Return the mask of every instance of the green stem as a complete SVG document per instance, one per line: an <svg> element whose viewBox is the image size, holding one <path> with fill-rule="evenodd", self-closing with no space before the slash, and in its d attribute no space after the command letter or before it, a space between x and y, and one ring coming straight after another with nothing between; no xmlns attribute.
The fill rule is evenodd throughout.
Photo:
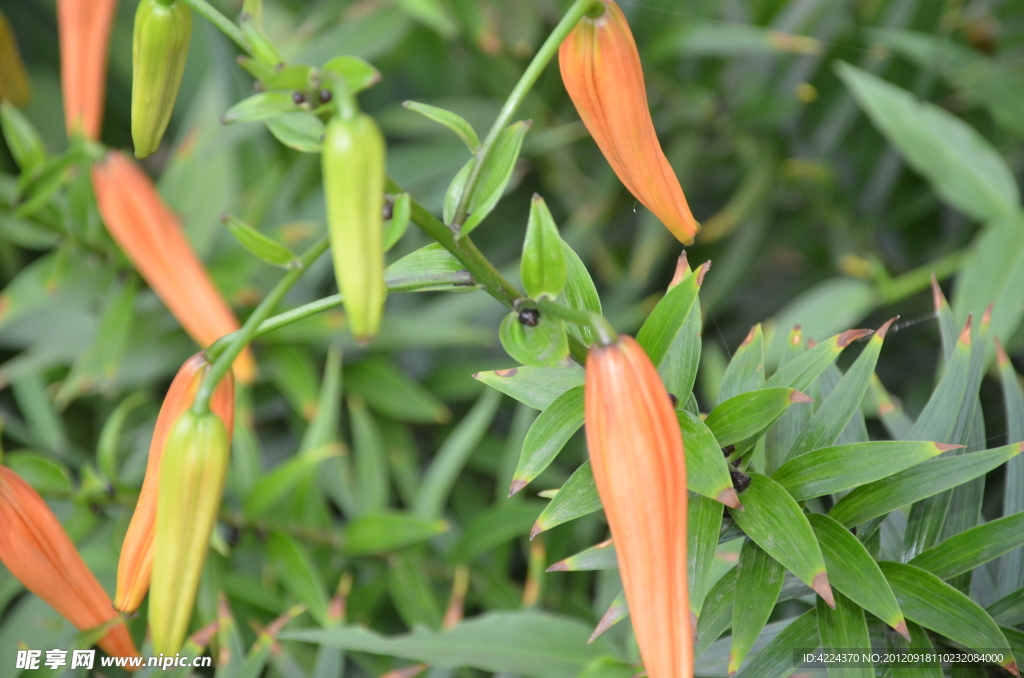
<svg viewBox="0 0 1024 678"><path fill-rule="evenodd" d="M483 168L500 134L550 61L557 52L561 44L581 18L598 10L604 11L604 4L598 0L576 0L537 52L501 109L488 134L475 155L475 162L471 169L458 203L453 220L452 228L457 232L467 218L470 200Z"/></svg>
<svg viewBox="0 0 1024 678"><path fill-rule="evenodd" d="M285 275L257 307L238 332L233 333L234 337L221 351L204 377L197 392L192 411L197 415L209 413L209 402L216 386L230 369L233 361L253 338L262 322L266 319L288 291L315 260L329 248L329 237L325 235L298 258L298 266L289 270Z"/></svg>
<svg viewBox="0 0 1024 678"><path fill-rule="evenodd" d="M601 314L568 307L546 298L542 298L533 302L541 313L590 328L595 332L601 345L608 345L617 341L618 336L610 324Z"/></svg>
<svg viewBox="0 0 1024 678"><path fill-rule="evenodd" d="M342 294L335 294L305 304L268 318L259 324L253 336L255 338L281 328L315 314L340 306L343 302ZM223 336L218 339L206 349L205 354L208 360L215 361L237 336L241 330Z"/></svg>
<svg viewBox="0 0 1024 678"><path fill-rule="evenodd" d="M209 21L218 29L242 48L246 53L250 53L250 49L240 29L219 11L211 5L205 0L180 0Z"/></svg>
<svg viewBox="0 0 1024 678"><path fill-rule="evenodd" d="M885 304L892 304L914 295L928 288L933 273L937 279L941 280L951 275L961 268L970 253L967 249L953 252L937 260L892 279L883 281L880 285Z"/></svg>

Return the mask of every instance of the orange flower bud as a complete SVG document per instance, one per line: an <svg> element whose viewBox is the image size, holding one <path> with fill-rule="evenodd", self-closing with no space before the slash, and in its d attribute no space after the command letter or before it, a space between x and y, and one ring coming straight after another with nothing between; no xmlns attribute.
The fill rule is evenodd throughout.
<svg viewBox="0 0 1024 678"><path fill-rule="evenodd" d="M81 133L92 140L98 138L101 126L105 92L108 43L110 31L117 0L58 0L57 7L61 62L61 80L67 130L68 134Z"/></svg>
<svg viewBox="0 0 1024 678"><path fill-rule="evenodd" d="M201 352L187 360L178 371L168 390L158 415L151 443L145 476L136 508L124 539L119 560L114 608L130 613L138 609L149 588L153 559L153 546L160 464L168 435L173 425L192 405L201 381L210 365ZM235 406L233 377L230 373L217 385L210 403L211 409L224 423L229 441L232 436Z"/></svg>
<svg viewBox="0 0 1024 678"><path fill-rule="evenodd" d="M99 210L107 229L143 277L193 339L204 348L219 338L238 329L238 323L188 242L176 217L162 200L149 178L130 158L119 152L109 152L102 162L93 166L92 177ZM235 360L234 367L237 377L244 383L250 383L254 377L255 365L251 352L247 349Z"/></svg>
<svg viewBox="0 0 1024 678"><path fill-rule="evenodd" d="M559 52L559 61L563 82L583 122L622 183L643 204L682 242L691 243L700 227L693 217L677 178L658 141L649 110L641 64L635 41L621 9L611 0L603 0L607 10L597 18L584 17L562 43Z"/></svg>
<svg viewBox="0 0 1024 678"><path fill-rule="evenodd" d="M649 678L678 678L692 675L692 637L688 597L686 545L687 523L686 471L682 436L668 394L656 370L641 346L628 336L622 336L612 346L592 346L586 365L585 400L586 437L595 481L615 543L620 572L639 649Z"/></svg>
<svg viewBox="0 0 1024 678"><path fill-rule="evenodd" d="M83 561L63 527L42 498L10 468L0 467L0 559L12 574L29 590L47 603L79 630L94 629L118 617L107 594ZM139 656L124 623L116 623L97 644L111 656Z"/></svg>

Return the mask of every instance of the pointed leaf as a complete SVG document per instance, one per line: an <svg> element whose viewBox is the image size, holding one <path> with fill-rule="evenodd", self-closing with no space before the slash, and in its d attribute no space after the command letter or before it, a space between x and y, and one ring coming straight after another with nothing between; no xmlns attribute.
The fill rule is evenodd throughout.
<svg viewBox="0 0 1024 678"><path fill-rule="evenodd" d="M684 410L678 410L676 414L683 434L687 471L687 489L735 507L737 502L727 462L720 446L713 433L700 418Z"/></svg>
<svg viewBox="0 0 1024 678"><path fill-rule="evenodd" d="M819 638L821 649L825 652L841 652L845 649L858 648L866 649L871 647L869 634L863 610L843 595L839 592L835 596L835 609L831 609L819 598L816 606ZM836 663L828 666L828 678L874 678L875 674L872 666L860 664L850 666Z"/></svg>
<svg viewBox="0 0 1024 678"><path fill-rule="evenodd" d="M470 200L466 220L459 230L459 238L463 237L473 231L492 210L500 199L511 177L518 158L524 137L530 126L530 121L520 121L510 125L499 134L481 170ZM460 198L465 186L465 180L459 187L457 177L448 191ZM469 162L476 163L475 159Z"/></svg>
<svg viewBox="0 0 1024 678"><path fill-rule="evenodd" d="M802 353L780 367L765 383L765 388L780 387L787 387L803 392L808 391L814 382L836 359L841 352L854 341L872 333L872 330L849 330L835 335Z"/></svg>
<svg viewBox="0 0 1024 678"><path fill-rule="evenodd" d="M538 410L543 410L550 406L558 397L570 389L583 384L585 374L583 369L575 364L571 366L554 368L543 368L524 366L501 370L479 372L471 375L476 379L520 402Z"/></svg>
<svg viewBox="0 0 1024 678"><path fill-rule="evenodd" d="M755 542L747 540L743 545L737 568L737 577L733 610L732 637L728 668L729 674L734 674L740 667L767 622L776 603L782 587L785 571L782 565L763 550Z"/></svg>
<svg viewBox="0 0 1024 678"><path fill-rule="evenodd" d="M600 315L602 311L601 301L589 272L579 257L568 244L563 241L561 244L567 269L567 278L565 286L556 301L561 304L577 310L593 312ZM590 346L596 342L597 338L592 328L588 326L583 326L570 323L566 328L570 335L586 346Z"/></svg>
<svg viewBox="0 0 1024 678"><path fill-rule="evenodd" d="M244 248L263 261L272 265L284 268L288 268L297 261L295 256L289 249L229 214L221 216L221 221Z"/></svg>
<svg viewBox="0 0 1024 678"><path fill-rule="evenodd" d="M268 91L256 94L235 104L221 118L221 123L226 124L234 122L253 122L265 120L275 117L283 113L301 110L300 106L293 101L292 92L286 91Z"/></svg>
<svg viewBox="0 0 1024 678"><path fill-rule="evenodd" d="M581 571L615 569L619 566L613 541L609 539L579 553L557 562L547 568L546 572L563 571Z"/></svg>
<svg viewBox="0 0 1024 678"><path fill-rule="evenodd" d="M712 585L715 552L717 548L723 516L721 504L701 495L691 492L688 496L687 525L687 564L689 587L689 599L691 611L695 617L701 617L705 599Z"/></svg>
<svg viewBox="0 0 1024 678"><path fill-rule="evenodd" d="M448 531L449 526L446 521L438 519L424 519L405 513L390 511L386 512L366 515L346 523L344 537L344 553L351 557L379 554L398 550L425 541Z"/></svg>
<svg viewBox="0 0 1024 678"><path fill-rule="evenodd" d="M531 204L521 262L521 277L525 291L530 298L536 299L544 295L554 298L561 294L566 284L568 274L566 260L557 226L544 200L539 195L534 194Z"/></svg>
<svg viewBox="0 0 1024 678"><path fill-rule="evenodd" d="M325 63L321 69L339 76L343 78L348 92L353 95L364 90L380 81L381 75L379 71L365 60L357 57L345 55L336 57Z"/></svg>
<svg viewBox="0 0 1024 678"><path fill-rule="evenodd" d="M560 396L535 419L526 436L518 464L514 475L510 494L514 494L524 487L548 467L571 437L583 426L584 420L583 386L577 386L567 391Z"/></svg>
<svg viewBox="0 0 1024 678"><path fill-rule="evenodd" d="M736 674L736 678L785 678L799 668L794 661L792 648L809 648L818 645L818 626L816 610L812 608L795 619L764 648L759 652Z"/></svg>
<svg viewBox="0 0 1024 678"><path fill-rule="evenodd" d="M741 394L719 404L704 421L722 447L743 442L761 435L794 403L811 401L804 393L790 388L775 387L777 388L765 388Z"/></svg>
<svg viewBox="0 0 1024 678"><path fill-rule="evenodd" d="M753 327L747 337L736 350L723 376L718 398L720 402L727 400L737 395L762 388L765 380L764 365L764 343L762 327L759 323Z"/></svg>
<svg viewBox="0 0 1024 678"><path fill-rule="evenodd" d="M575 471L563 485L538 518L531 533L531 539L539 533L582 516L600 510L602 506L597 491L589 459Z"/></svg>
<svg viewBox="0 0 1024 678"><path fill-rule="evenodd" d="M413 101L405 101L402 107L420 114L448 128L458 136L474 154L478 151L480 144L478 136L470 124L462 117L450 111L426 104Z"/></svg>
<svg viewBox="0 0 1024 678"><path fill-rule="evenodd" d="M1007 552L1024 545L1024 513L1018 513L994 520L960 533L917 555L909 563L917 567L930 571L941 579L948 580L958 575L972 570Z"/></svg>
<svg viewBox="0 0 1024 678"><path fill-rule="evenodd" d="M323 626L327 621L327 605L328 601L327 590L322 575L308 552L286 534L274 531L267 540L267 552L277 574L286 590L306 606L312 616Z"/></svg>
<svg viewBox="0 0 1024 678"><path fill-rule="evenodd" d="M468 291L475 289L476 285L469 273L458 259L438 243L432 243L403 257L385 269L384 278L389 290L401 292L447 290L462 288Z"/></svg>
<svg viewBox="0 0 1024 678"><path fill-rule="evenodd" d="M268 129L284 146L306 153L320 153L325 127L323 122L313 113L306 111L295 111L281 114L264 121Z"/></svg>

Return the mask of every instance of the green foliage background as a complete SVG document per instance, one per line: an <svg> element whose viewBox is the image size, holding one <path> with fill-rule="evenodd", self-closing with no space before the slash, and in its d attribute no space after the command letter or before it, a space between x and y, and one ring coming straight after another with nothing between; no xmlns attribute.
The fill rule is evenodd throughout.
<svg viewBox="0 0 1024 678"><path fill-rule="evenodd" d="M1018 377L1007 367L1000 378L979 314L993 302L991 333L1019 357L1024 299L1024 227L1018 193L1024 126L1024 5L950 0L648 0L622 3L641 49L655 126L705 233L686 251L691 265L714 262L699 291L704 336L695 396L701 411L765 385L764 377L800 354L785 347L794 324L817 343L852 327L876 328L897 313L874 371L896 400L891 411L876 383L824 445L901 437L917 418L916 438L992 450L1024 438L1024 402L1014 402ZM539 570L607 538L600 512L557 526L530 544L528 534L546 503L536 492L561 487L586 456L582 433L515 499L505 496L536 410L485 386L474 374L516 365L497 344L503 306L479 292L391 294L381 337L367 349L348 340L341 311L330 311L261 338L255 345L261 379L242 395L225 514L196 610L195 627L217 617L217 593L223 592L238 623L222 625L215 647L248 649L261 627L299 601L310 609L288 629L328 627L327 603L343 573L354 576L346 619L386 635L422 627L402 642L382 640L352 626L334 633L352 675L378 675L414 660L522 675L631 674L628 623L619 624L588 648L584 640L621 590L615 569L539 574ZM102 580L111 586L117 553L141 478L156 410L173 372L196 348L103 233L85 171L71 171L31 214L18 214L18 165L5 147L0 150L0 407L6 461L48 497ZM388 174L421 204L439 214L446 188L470 153L448 130L400 106L409 99L457 111L483 135L533 53L568 4L545 0L369 0L345 2L265 2L264 24L288 61L320 64L339 53L362 57L380 69L384 79L359 98L388 135ZM164 148L145 163L231 304L243 318L281 274L244 251L218 219L228 211L296 250L325 230L318 157L284 148L261 123L220 124L222 113L252 93L252 78L235 64L236 47L197 16L185 78ZM636 333L664 293L682 248L620 184L583 128L552 63L517 115L533 121L507 194L472 238L514 283L532 194L541 194L597 285L606 317L621 332ZM704 593L732 605L732 585L754 592L775 586L725 573L739 558L762 558L758 576L780 579L780 602L747 600L735 619L761 619L754 629L733 629L756 638L748 675L788 675L794 667L759 650L776 635L793 648L862 640L828 615L847 614L884 647L883 625L842 595L834 613L757 551L758 527L728 520ZM912 613L911 579L956 613L975 609L932 579L883 566L916 642L1022 648L1021 564L993 558L1024 541L1024 531L1010 521L933 554L920 566L953 583L1007 628L1003 644L974 645L928 614ZM34 96L24 112L55 156L65 150L54 5L48 0L3 3L29 70ZM0 576L0 666L13 667L17 641L34 648L72 647L75 633L4 571ZM131 25L135 2L121 2L111 43L103 143L130 148ZM943 528L942 539L1024 508L1024 465L983 468L965 522ZM268 676L335 676L341 652L288 639L269 652ZM469 566L466 616L495 613L436 638L458 565ZM901 550L906 514L899 510L863 539L875 560L909 560ZM977 350L964 352L959 396L934 388L956 362L955 336L973 312ZM336 291L325 257L285 299L289 308ZM787 415L747 441L759 472L782 433ZM698 660L698 675L725 675L731 640L727 635ZM824 365L809 393L820 403L834 390L842 372ZM736 350L752 326L763 321L763 356ZM388 262L432 242L411 226ZM839 62L854 64L938 107L925 107ZM934 271L953 304L938 314L927 286ZM932 398L932 420L965 420L955 433L918 418ZM822 513L852 485L803 507ZM868 342L858 342L838 360L845 371ZM263 662L246 669L228 663L225 675L259 675ZM969 549L983 553L965 564L942 559ZM234 18L241 3L213 3ZM720 606L720 634L735 614ZM822 474L841 476L849 457ZM970 411L978 389L982 415Z"/></svg>

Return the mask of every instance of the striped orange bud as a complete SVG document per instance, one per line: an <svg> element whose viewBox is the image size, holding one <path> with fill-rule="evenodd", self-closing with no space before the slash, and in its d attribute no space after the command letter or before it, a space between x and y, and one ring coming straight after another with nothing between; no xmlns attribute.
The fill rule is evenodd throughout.
<svg viewBox="0 0 1024 678"><path fill-rule="evenodd" d="M201 381L210 365L201 352L187 360L178 371L167 392L158 415L151 443L145 476L136 507L124 539L119 560L114 608L129 613L136 611L149 588L153 558L153 536L155 525L160 464L168 435L173 425L192 405ZM232 437L235 406L233 376L229 373L218 385L213 394L210 404L211 409L224 423L229 441Z"/></svg>
<svg viewBox="0 0 1024 678"><path fill-rule="evenodd" d="M680 678L692 675L692 643L686 561L687 507L686 473L682 435L668 394L656 370L641 346L628 336L622 336L612 346L592 346L586 364L585 399L586 436L595 481L615 543L620 572L639 649L649 678Z"/></svg>
<svg viewBox="0 0 1024 678"><path fill-rule="evenodd" d="M239 324L188 242L177 218L165 204L147 175L127 156L118 152L109 152L104 160L93 166L92 177L99 210L109 232L139 272L191 337L204 349L219 338L238 329ZM237 377L244 383L250 383L255 376L255 365L251 352L247 349L235 360L234 369Z"/></svg>
<svg viewBox="0 0 1024 678"><path fill-rule="evenodd" d="M104 104L109 36L117 0L58 0L57 7L61 62L61 79L67 134L80 133L91 139L97 139L100 131Z"/></svg>
<svg viewBox="0 0 1024 678"><path fill-rule="evenodd" d="M59 521L36 491L9 468L0 467L0 559L11 573L29 590L47 603L79 630L93 629L118 618L107 594L86 565ZM116 623L97 644L111 656L139 656L124 623Z"/></svg>
<svg viewBox="0 0 1024 678"><path fill-rule="evenodd" d="M603 0L606 10L596 18L584 17L560 45L559 62L563 82L583 122L622 183L645 206L682 242L691 243L700 226L694 219L678 180L659 143L649 111L641 63L633 36L621 9L611 0Z"/></svg>

